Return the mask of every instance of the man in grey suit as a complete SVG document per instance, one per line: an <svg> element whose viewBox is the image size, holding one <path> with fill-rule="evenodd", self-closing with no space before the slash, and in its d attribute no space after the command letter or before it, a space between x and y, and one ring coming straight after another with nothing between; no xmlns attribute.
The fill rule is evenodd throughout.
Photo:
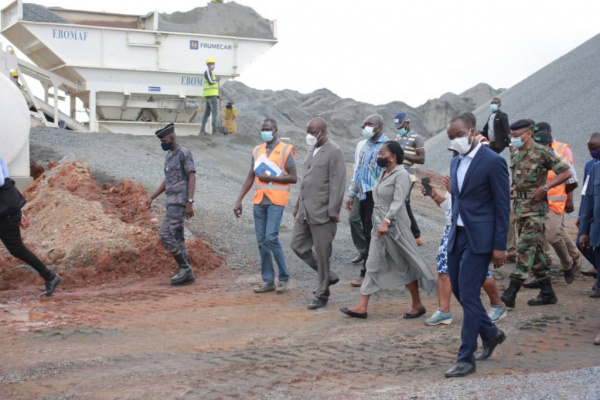
<svg viewBox="0 0 600 400"><path fill-rule="evenodd" d="M308 146L307 154L302 166L303 177L300 181L300 193L294 211L295 222L292 233L291 248L298 256L314 270L318 272L318 286L308 308L313 309L324 307L327 303L330 295L329 286L340 281L336 273L330 270L330 260L332 252L332 243L335 237L346 186L346 166L344 154L338 145L328 140L326 122L323 118L317 117L308 122L306 139Z"/></svg>

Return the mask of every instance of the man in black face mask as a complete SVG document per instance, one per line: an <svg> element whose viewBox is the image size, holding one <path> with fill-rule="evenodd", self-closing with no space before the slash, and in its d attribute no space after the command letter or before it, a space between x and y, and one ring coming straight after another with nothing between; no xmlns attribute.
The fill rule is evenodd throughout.
<svg viewBox="0 0 600 400"><path fill-rule="evenodd" d="M160 240L167 251L173 255L179 267L178 271L171 281L172 286L193 283L195 279L189 260L184 239L184 219L194 217L193 209L195 186L196 182L194 161L190 150L177 144L174 127L172 123L154 133L161 140L161 148L167 152L164 169L165 179L159 187L146 202L146 206L150 207L153 200L161 194L166 191L165 205L167 210L159 232Z"/></svg>

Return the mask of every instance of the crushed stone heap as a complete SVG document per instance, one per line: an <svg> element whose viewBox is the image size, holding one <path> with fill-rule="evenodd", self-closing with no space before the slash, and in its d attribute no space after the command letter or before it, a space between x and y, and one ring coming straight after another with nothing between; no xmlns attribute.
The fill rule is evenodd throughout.
<svg viewBox="0 0 600 400"><path fill-rule="evenodd" d="M160 14L158 28L160 31L207 34L229 36L268 39L274 39L274 37L269 20L262 17L255 11L249 7L238 4L234 2L223 4L210 3L205 7L198 7L186 12L175 12L171 14L163 13Z"/></svg>
<svg viewBox="0 0 600 400"><path fill-rule="evenodd" d="M29 3L23 3L23 20L34 22L41 22L56 23L69 24L70 22L49 10L45 7L40 5Z"/></svg>

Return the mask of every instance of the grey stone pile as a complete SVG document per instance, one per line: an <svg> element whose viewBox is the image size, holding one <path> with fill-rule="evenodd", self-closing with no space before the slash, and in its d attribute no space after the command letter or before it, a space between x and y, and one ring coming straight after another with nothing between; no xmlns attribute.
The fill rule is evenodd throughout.
<svg viewBox="0 0 600 400"><path fill-rule="evenodd" d="M545 121L551 124L554 137L558 140L570 144L573 150L578 176L582 177L584 164L589 158L586 144L590 134L600 130L600 74L597 69L600 64L600 35L597 35L573 50L497 96L502 100L502 110L508 114L510 123L526 117L538 122ZM444 130L439 134L426 142L427 161L425 167L438 173L448 173L451 156L446 149L449 142ZM475 110L478 128L482 129L490 113L489 104L485 103ZM502 153L508 159L508 150Z"/></svg>
<svg viewBox="0 0 600 400"><path fill-rule="evenodd" d="M43 22L54 23L69 24L70 22L49 10L43 6L31 3L23 3L23 20L34 22Z"/></svg>
<svg viewBox="0 0 600 400"><path fill-rule="evenodd" d="M267 39L274 39L273 34L269 20L262 17L255 11L249 7L238 4L234 2L229 2L225 4L210 3L204 7L198 7L186 12L175 12L171 14L160 13L158 27L160 31L193 33Z"/></svg>

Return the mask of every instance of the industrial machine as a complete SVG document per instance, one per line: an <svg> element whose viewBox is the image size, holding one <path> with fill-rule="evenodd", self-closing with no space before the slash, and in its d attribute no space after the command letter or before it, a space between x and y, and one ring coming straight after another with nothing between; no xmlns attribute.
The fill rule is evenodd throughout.
<svg viewBox="0 0 600 400"><path fill-rule="evenodd" d="M34 63L19 59L12 47L0 48L0 73L9 76L11 68L23 77L21 92L25 96L33 117L47 126L62 126L75 130L137 134L151 134L166 123L175 122L179 134L194 134L199 132L198 116L203 112L203 75L206 59L211 56L217 60L216 74L221 77L221 83L235 77L257 57L277 43L275 36L275 23L261 18L256 23L268 23L269 34L262 37L250 37L180 32L190 25L179 26L165 22L163 13L153 12L146 15L127 15L43 7L16 0L0 11L0 33ZM45 90L43 98L36 97L27 83L27 79L37 80ZM89 115L80 121L76 112L76 99L80 99ZM233 3L221 4L210 4L206 7L244 7ZM58 106L63 101L69 101L70 106Z"/></svg>

